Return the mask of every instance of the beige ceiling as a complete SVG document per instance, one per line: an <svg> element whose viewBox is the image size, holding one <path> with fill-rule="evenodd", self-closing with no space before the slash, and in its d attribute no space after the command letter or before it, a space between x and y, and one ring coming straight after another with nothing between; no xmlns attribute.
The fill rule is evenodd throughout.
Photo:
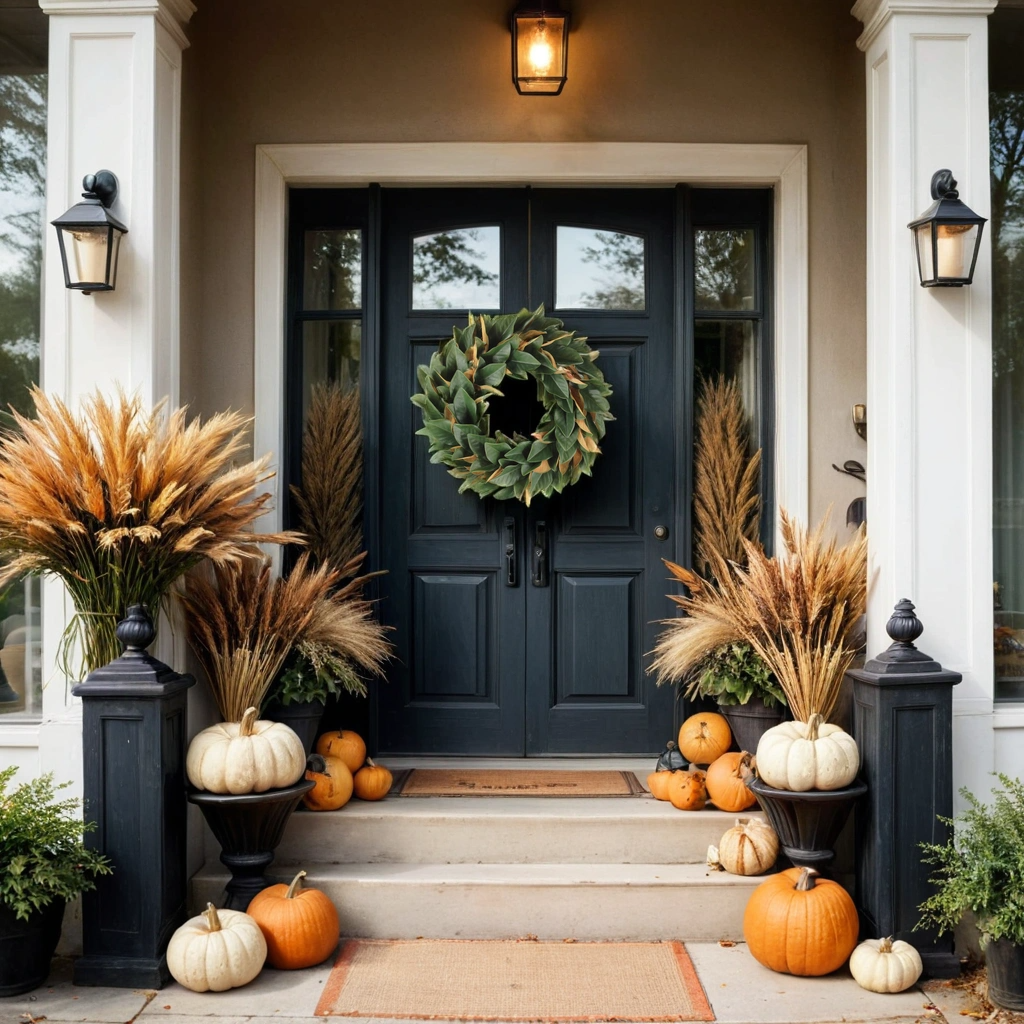
<svg viewBox="0 0 1024 1024"><path fill-rule="evenodd" d="M39 9L38 0L0 0L0 74L40 72L46 69L48 28L47 16Z"/></svg>

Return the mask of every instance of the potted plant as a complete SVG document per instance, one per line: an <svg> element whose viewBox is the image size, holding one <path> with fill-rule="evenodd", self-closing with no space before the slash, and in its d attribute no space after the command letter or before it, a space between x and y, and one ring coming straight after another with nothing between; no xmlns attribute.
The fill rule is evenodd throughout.
<svg viewBox="0 0 1024 1024"><path fill-rule="evenodd" d="M772 727L761 736L757 748L757 776L748 780L780 838L785 852L794 863L816 867L833 859L832 847L854 803L867 788L855 780L860 761L854 739L828 721L838 699L844 675L858 652L857 627L866 605L866 537L863 527L844 547L828 534L828 516L811 532L797 524L782 509L779 520L785 552L779 557L769 557L758 545L745 541L746 566L717 562L713 586L678 565L672 571L687 584L690 594L677 598L687 615L670 621L660 640L653 670L682 677L696 669L709 653L731 643L744 642L762 659L782 690L795 720Z"/></svg>
<svg viewBox="0 0 1024 1024"><path fill-rule="evenodd" d="M344 585L353 595L378 573L359 575L364 558L362 529L363 477L360 398L358 388L331 383L314 385L302 440L301 486L292 486L291 494L312 565L337 569L337 586ZM331 659L330 652L306 640L291 651L269 693L262 713L268 718L291 725L305 742L307 751L312 750L327 701L344 693L365 697L367 688L350 661Z"/></svg>
<svg viewBox="0 0 1024 1024"><path fill-rule="evenodd" d="M1002 789L993 789L991 803L985 804L964 788L961 792L969 807L955 819L939 819L954 831L945 844L923 844L925 862L935 867L931 878L937 890L919 907L923 917L916 927L935 926L941 933L953 931L967 910L973 911L981 932L987 970L989 999L995 1005L1013 1010L1024 1010L1024 906L1021 883L1024 873L1024 782L999 773Z"/></svg>
<svg viewBox="0 0 1024 1024"><path fill-rule="evenodd" d="M76 609L61 643L64 666L71 679L115 660L122 653L115 630L132 605L145 605L156 618L178 580L203 560L221 566L262 555L257 542L283 543L299 538L296 534L259 535L252 532L253 523L266 511L270 496L257 486L271 476L266 459L236 464L247 448L246 418L232 412L190 422L183 407L168 413L163 404L145 411L140 398L120 393L109 399L97 393L83 402L82 415L75 415L65 404L34 387L35 418L12 412L13 428L0 437L0 555L6 556L0 574L0 588L29 573L48 574L63 580ZM80 652L83 665L69 665L71 651Z"/></svg>
<svg viewBox="0 0 1024 1024"><path fill-rule="evenodd" d="M70 783L54 787L52 775L46 775L9 789L17 769L12 767L0 771L0 997L15 995L36 988L45 981L60 934L65 905L82 892L95 888L94 876L112 873L107 859L84 846L83 833L95 829L95 823L83 823L75 814L79 804L75 799L55 800L55 790L66 788Z"/></svg>
<svg viewBox="0 0 1024 1024"><path fill-rule="evenodd" d="M339 588L339 574L325 564L313 569L307 555L301 555L288 576L274 576L269 560L201 569L189 574L181 600L190 644L204 670L224 723L201 732L192 742L187 761L191 801L199 805L222 849L221 859L233 875L227 886L228 908L244 910L254 894L269 884L265 876L288 818L314 782L304 779L305 761L301 741L285 725L257 719L257 713L292 650L300 650L317 659L332 674L350 677L359 669L378 676L391 650L382 627L373 617L371 604L361 597L361 579ZM226 747L241 738L251 749L234 776ZM270 757L265 746L280 745L281 756Z"/></svg>

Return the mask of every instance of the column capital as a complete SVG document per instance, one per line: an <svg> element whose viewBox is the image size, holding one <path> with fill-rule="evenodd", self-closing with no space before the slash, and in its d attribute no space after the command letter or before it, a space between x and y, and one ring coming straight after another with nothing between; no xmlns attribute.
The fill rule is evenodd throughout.
<svg viewBox="0 0 1024 1024"><path fill-rule="evenodd" d="M894 15L951 15L988 16L996 7L998 0L856 0L850 13L863 23L864 29L857 42L859 48L866 51L878 34Z"/></svg>
<svg viewBox="0 0 1024 1024"><path fill-rule="evenodd" d="M190 45L184 30L196 9L192 0L39 0L39 6L47 15L110 16L151 15L167 30L183 49Z"/></svg>

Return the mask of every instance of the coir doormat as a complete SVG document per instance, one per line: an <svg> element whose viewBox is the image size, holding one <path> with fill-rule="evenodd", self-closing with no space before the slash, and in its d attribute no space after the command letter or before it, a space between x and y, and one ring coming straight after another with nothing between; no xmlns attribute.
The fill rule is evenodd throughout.
<svg viewBox="0 0 1024 1024"><path fill-rule="evenodd" d="M396 773L392 793L405 797L518 796L570 796L591 797L614 796L647 796L646 790L632 772L611 770L467 769L426 769L418 768Z"/></svg>
<svg viewBox="0 0 1024 1024"><path fill-rule="evenodd" d="M649 943L434 940L350 940L343 945L317 1007L316 1016L437 1020L470 1020L518 1022L713 1021L714 1016L684 946L678 942Z"/></svg>

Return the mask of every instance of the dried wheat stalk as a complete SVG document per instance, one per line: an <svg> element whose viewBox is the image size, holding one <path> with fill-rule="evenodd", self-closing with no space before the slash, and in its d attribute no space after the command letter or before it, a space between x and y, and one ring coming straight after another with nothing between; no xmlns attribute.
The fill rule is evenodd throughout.
<svg viewBox="0 0 1024 1024"><path fill-rule="evenodd" d="M167 414L164 404L147 412L138 396L107 398L98 393L83 401L81 416L73 413L64 403L33 388L36 416L30 419L12 411L14 427L0 437L0 554L6 557L0 573L0 588L28 573L50 574L64 580L78 613L65 635L65 646L80 639L85 670L97 668L121 654L114 630L130 605L144 603L155 616L177 579L204 559L223 567L263 556L256 542L287 543L301 540L297 534L256 535L252 523L267 510L270 496L258 486L274 474L267 470L268 459L236 464L246 451L249 419L231 412L188 422L183 407Z"/></svg>
<svg viewBox="0 0 1024 1024"><path fill-rule="evenodd" d="M299 515L301 529L308 539L309 549L316 562L340 568L350 562L362 549L361 519L363 496L362 436L359 390L354 387L344 388L335 383L314 385L302 446L302 486L291 488Z"/></svg>
<svg viewBox="0 0 1024 1024"><path fill-rule="evenodd" d="M385 638L386 629L373 619L370 603L360 597L363 579L354 579L344 588L336 589L341 574L325 564L313 569L308 555L303 554L287 577L274 577L269 561L214 567L212 573L197 570L189 575L181 599L190 643L206 673L219 710L225 721L240 721L247 707L259 707L292 648L303 644L314 645L349 664L379 676L392 649ZM358 569L360 556L342 568L352 573Z"/></svg>
<svg viewBox="0 0 1024 1024"><path fill-rule="evenodd" d="M744 542L757 542L760 528L760 503L759 480L761 461L761 449L749 456L749 436L740 391L736 382L720 376L714 380L703 380L697 403L696 432L694 459L694 540L695 568L705 579L715 578L721 561L743 563L746 558Z"/></svg>
<svg viewBox="0 0 1024 1024"><path fill-rule="evenodd" d="M759 545L745 540L746 567L732 566L709 585L684 568L667 563L674 576L689 587L689 595L673 598L685 609L686 616L666 621L666 629L659 639L651 669L661 682L685 679L709 652L731 641L746 641L763 658L783 689L796 720L806 721L816 712L827 719L834 708L845 673L857 653L852 638L856 624L865 611L867 592L867 540L863 528L843 547L827 530L829 515L810 533L782 511L780 515L785 554L780 558L769 558Z"/></svg>

